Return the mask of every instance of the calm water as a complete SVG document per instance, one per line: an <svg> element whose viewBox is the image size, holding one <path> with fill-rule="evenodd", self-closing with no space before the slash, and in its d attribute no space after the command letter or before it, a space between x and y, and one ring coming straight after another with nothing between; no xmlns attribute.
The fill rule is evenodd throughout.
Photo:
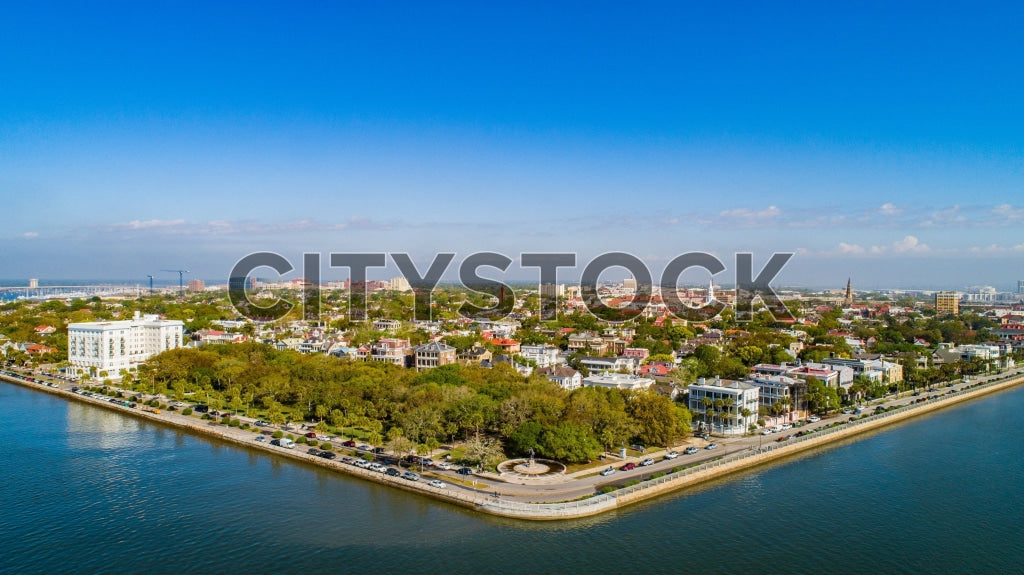
<svg viewBox="0 0 1024 575"><path fill-rule="evenodd" d="M164 428L0 382L0 573L345 573L349 572L556 573L967 573L1021 573L1024 568L1024 425L1024 388L986 398L798 459L597 518L563 523L529 523L480 516L466 510Z"/></svg>

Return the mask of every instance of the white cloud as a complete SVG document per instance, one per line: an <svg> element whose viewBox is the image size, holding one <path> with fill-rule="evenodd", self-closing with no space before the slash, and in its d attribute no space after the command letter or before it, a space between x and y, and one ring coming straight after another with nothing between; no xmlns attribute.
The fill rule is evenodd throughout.
<svg viewBox="0 0 1024 575"><path fill-rule="evenodd" d="M903 214L903 209L898 207L891 203L885 203L879 208L878 213L884 216L897 216Z"/></svg>
<svg viewBox="0 0 1024 575"><path fill-rule="evenodd" d="M996 244L990 244L990 245L981 247L977 246L971 247L968 251L973 254L997 254L1005 252L1006 248L999 246Z"/></svg>
<svg viewBox="0 0 1024 575"><path fill-rule="evenodd" d="M861 246L856 244L848 244L844 242L839 242L839 249L840 253L845 254L861 254L865 253L865 249Z"/></svg>
<svg viewBox="0 0 1024 575"><path fill-rule="evenodd" d="M138 230L143 229L164 228L178 226L185 224L185 219L167 220L160 220L154 219L145 221L134 220L125 224L118 224L119 227L125 227Z"/></svg>
<svg viewBox="0 0 1024 575"><path fill-rule="evenodd" d="M781 210L775 206L769 206L768 208L758 211L754 211L748 208L739 208L720 212L720 216L740 219L757 220L772 219L777 217L781 214Z"/></svg>
<svg viewBox="0 0 1024 575"><path fill-rule="evenodd" d="M991 214L1004 221L1002 223L1008 223L1024 219L1024 208L1016 208L1009 204L1002 204L995 207L991 210Z"/></svg>
<svg viewBox="0 0 1024 575"><path fill-rule="evenodd" d="M955 224L960 224L967 221L967 217L960 213L960 207L955 205L948 208L931 213L921 224L922 227L934 227Z"/></svg>
<svg viewBox="0 0 1024 575"><path fill-rule="evenodd" d="M904 239L895 242L891 245L894 251L900 253L921 253L928 252L930 249L927 244L920 243L917 237L908 234Z"/></svg>
<svg viewBox="0 0 1024 575"><path fill-rule="evenodd" d="M23 234L22 235L23 238L30 239L38 237L40 235L36 232L27 232Z"/></svg>

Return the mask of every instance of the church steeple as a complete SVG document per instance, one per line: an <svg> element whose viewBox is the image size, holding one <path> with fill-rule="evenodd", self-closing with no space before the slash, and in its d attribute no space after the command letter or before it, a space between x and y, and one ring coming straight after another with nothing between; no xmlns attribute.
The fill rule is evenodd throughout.
<svg viewBox="0 0 1024 575"><path fill-rule="evenodd" d="M852 307L854 301L853 298L852 285L851 280L852 279L848 278L845 295L844 304L845 307Z"/></svg>

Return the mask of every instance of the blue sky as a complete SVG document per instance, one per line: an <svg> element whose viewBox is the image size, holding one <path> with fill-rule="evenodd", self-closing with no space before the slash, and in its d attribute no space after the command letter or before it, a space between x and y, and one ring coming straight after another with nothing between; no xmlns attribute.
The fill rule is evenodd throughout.
<svg viewBox="0 0 1024 575"><path fill-rule="evenodd" d="M252 251L276 251L298 263L302 252L402 251L425 263L436 251L577 252L582 263L609 249L637 254L656 270L676 254L711 251L729 264L735 251L750 251L762 263L775 251L797 252L775 284L841 287L851 275L856 287L961 287L981 283L1007 288L1024 278L1024 47L1020 39L1024 8L1018 3L830 6L819 3L584 3L479 5L475 3L195 3L1 3L0 18L0 205L7 216L0 228L0 278L141 278L165 268L189 268L196 277L225 280L233 263ZM718 281L733 283L731 264Z"/></svg>

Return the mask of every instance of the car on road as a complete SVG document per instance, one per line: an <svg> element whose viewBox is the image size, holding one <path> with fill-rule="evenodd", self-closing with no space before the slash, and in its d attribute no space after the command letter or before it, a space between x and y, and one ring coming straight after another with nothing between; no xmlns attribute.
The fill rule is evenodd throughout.
<svg viewBox="0 0 1024 575"><path fill-rule="evenodd" d="M329 451L323 451L319 453L319 457L321 457L325 459L332 460L336 458L337 454L334 453Z"/></svg>
<svg viewBox="0 0 1024 575"><path fill-rule="evenodd" d="M772 433L770 428L764 428L759 431L760 435L768 435Z"/></svg>
<svg viewBox="0 0 1024 575"><path fill-rule="evenodd" d="M783 424L781 427L781 430L788 430L793 428L793 425L788 423L787 424Z"/></svg>
<svg viewBox="0 0 1024 575"><path fill-rule="evenodd" d="M674 451L669 451L665 454L664 459L669 460L677 458L680 454L678 452L673 450Z"/></svg>
<svg viewBox="0 0 1024 575"><path fill-rule="evenodd" d="M717 443L712 442L705 447L706 450L711 450L715 449L719 447Z"/></svg>
<svg viewBox="0 0 1024 575"><path fill-rule="evenodd" d="M847 408L846 408L842 410L842 414L848 415L853 414L853 409Z"/></svg>
<svg viewBox="0 0 1024 575"><path fill-rule="evenodd" d="M635 469L636 469L637 465L632 462L631 462L624 464L621 468L621 470L625 471L629 471Z"/></svg>
<svg viewBox="0 0 1024 575"><path fill-rule="evenodd" d="M694 438L699 438L707 440L711 436L706 432L698 432L694 434Z"/></svg>
<svg viewBox="0 0 1024 575"><path fill-rule="evenodd" d="M367 468L370 466L370 462L367 461L362 459L360 459L356 461L355 466L361 468Z"/></svg>
<svg viewBox="0 0 1024 575"><path fill-rule="evenodd" d="M384 473L389 476L396 477L400 477L402 472L397 469L392 467L388 467Z"/></svg>
<svg viewBox="0 0 1024 575"><path fill-rule="evenodd" d="M432 487L443 489L447 487L447 485L445 482L435 479L428 481L428 485Z"/></svg>
<svg viewBox="0 0 1024 575"><path fill-rule="evenodd" d="M353 440L347 440L342 443L343 446L352 448L356 447L356 442Z"/></svg>
<svg viewBox="0 0 1024 575"><path fill-rule="evenodd" d="M653 458L647 458L643 460L642 460L639 465L642 466L649 466L654 464L655 462Z"/></svg>
<svg viewBox="0 0 1024 575"><path fill-rule="evenodd" d="M317 434L314 432L308 432L310 433L306 433L305 436L306 438L315 439L317 438Z"/></svg>
<svg viewBox="0 0 1024 575"><path fill-rule="evenodd" d="M421 478L419 475L411 471L406 471L402 476L402 478L411 481L417 481Z"/></svg>
<svg viewBox="0 0 1024 575"><path fill-rule="evenodd" d="M459 474L464 475L470 475L474 472L471 468L467 467L462 467L457 470L458 475Z"/></svg>
<svg viewBox="0 0 1024 575"><path fill-rule="evenodd" d="M616 470L612 467L610 466L604 470L603 469L600 473L601 476L608 476L614 474Z"/></svg>
<svg viewBox="0 0 1024 575"><path fill-rule="evenodd" d="M453 465L447 462L440 462L436 464L436 468L443 470L451 470L453 467Z"/></svg>
<svg viewBox="0 0 1024 575"><path fill-rule="evenodd" d="M261 435L254 438L256 442L263 442L267 441L266 436Z"/></svg>
<svg viewBox="0 0 1024 575"><path fill-rule="evenodd" d="M364 451L369 451L373 448L369 445L365 444L361 444L356 447L356 449Z"/></svg>
<svg viewBox="0 0 1024 575"><path fill-rule="evenodd" d="M789 436L783 436L776 439L777 442L783 442L788 440L789 438Z"/></svg>
<svg viewBox="0 0 1024 575"><path fill-rule="evenodd" d="M822 419L818 416L813 415L808 418L808 422L813 423L819 422Z"/></svg>
<svg viewBox="0 0 1024 575"><path fill-rule="evenodd" d="M386 471L387 467L380 463L374 462L369 465L369 469L375 471L382 472L382 473Z"/></svg>
<svg viewBox="0 0 1024 575"><path fill-rule="evenodd" d="M690 446L685 449L683 453L687 455L691 455L696 453L700 450L696 447Z"/></svg>

